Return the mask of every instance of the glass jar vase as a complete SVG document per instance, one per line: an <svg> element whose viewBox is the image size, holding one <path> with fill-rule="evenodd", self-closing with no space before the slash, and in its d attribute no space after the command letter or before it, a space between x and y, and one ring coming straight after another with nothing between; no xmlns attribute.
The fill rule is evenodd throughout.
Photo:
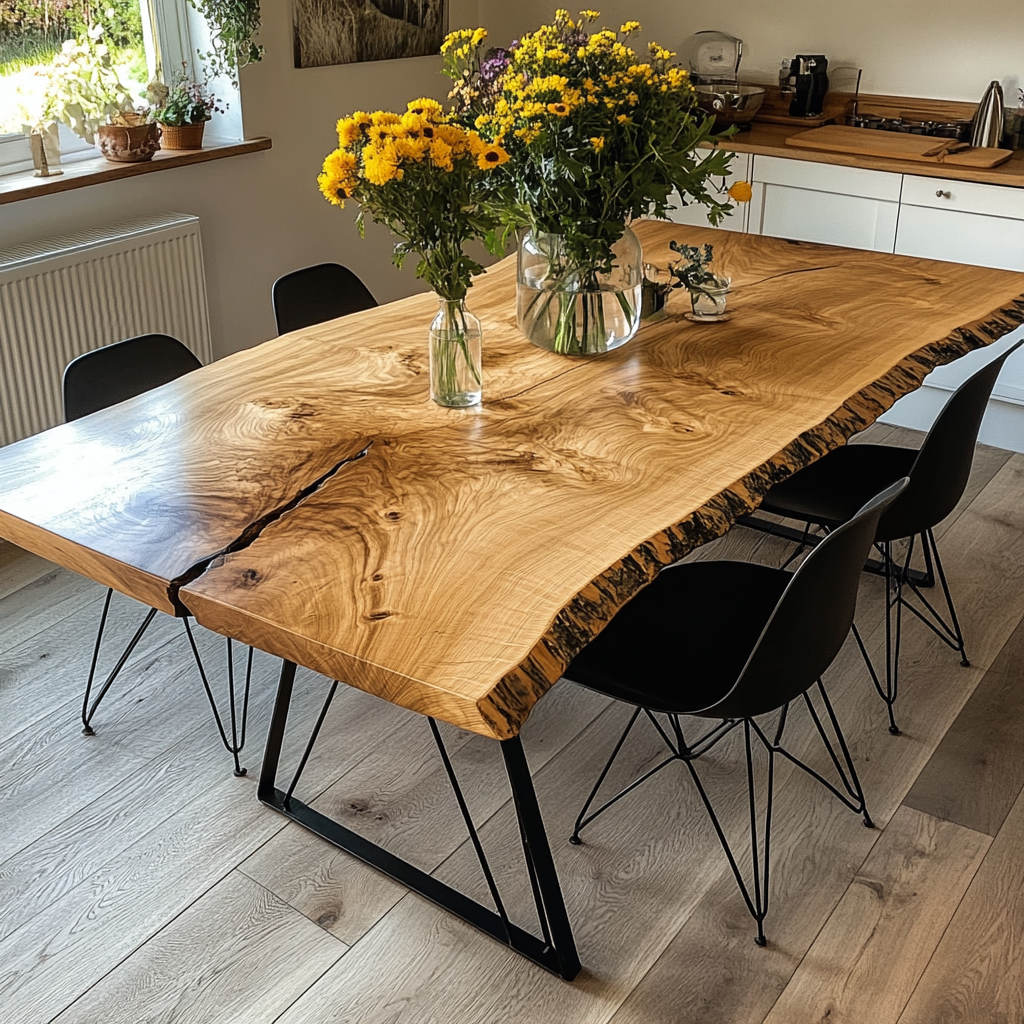
<svg viewBox="0 0 1024 1024"><path fill-rule="evenodd" d="M731 285L731 278L722 276L697 288L691 288L690 293L692 312L688 319L700 321L716 321L722 319L725 315L729 290Z"/></svg>
<svg viewBox="0 0 1024 1024"><path fill-rule="evenodd" d="M609 352L628 342L635 334L640 324L643 274L642 249L636 236L628 226L613 247L614 262L609 273L576 263L567 254L563 235L526 231L520 238L518 252L517 313L519 329L534 345L562 355L587 356Z"/></svg>
<svg viewBox="0 0 1024 1024"><path fill-rule="evenodd" d="M442 406L458 408L480 404L482 396L481 350L482 346L482 328L479 319L466 309L465 299L453 300L438 296L439 308L430 326L429 341L430 394L433 401Z"/></svg>

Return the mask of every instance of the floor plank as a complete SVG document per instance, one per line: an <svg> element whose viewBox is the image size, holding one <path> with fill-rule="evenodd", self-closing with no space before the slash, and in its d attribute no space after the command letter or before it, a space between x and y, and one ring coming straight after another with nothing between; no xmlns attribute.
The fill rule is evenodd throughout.
<svg viewBox="0 0 1024 1024"><path fill-rule="evenodd" d="M986 854L991 840L979 833L904 807L896 813L763 1024L864 1024L895 1024L956 908ZM899 958L892 957L893 949L901 950Z"/></svg>
<svg viewBox="0 0 1024 1024"><path fill-rule="evenodd" d="M347 947L239 872L230 873L55 1019L57 1024L137 1024L141 1021L165 1021L180 1024L269 1024L344 953Z"/></svg>
<svg viewBox="0 0 1024 1024"><path fill-rule="evenodd" d="M904 801L908 806L992 836L996 835L1024 786L1024 731L1020 726L1024 713L1024 628L1023 621L1008 641L917 779Z"/></svg>
<svg viewBox="0 0 1024 1024"><path fill-rule="evenodd" d="M0 541L0 600L16 592L31 583L49 574L58 568L54 563L26 551L11 543Z"/></svg>
<svg viewBox="0 0 1024 1024"><path fill-rule="evenodd" d="M1020 1024L1024 1010L1024 829L1024 793L1017 800L941 940L904 1013L898 1018L901 1024Z"/></svg>

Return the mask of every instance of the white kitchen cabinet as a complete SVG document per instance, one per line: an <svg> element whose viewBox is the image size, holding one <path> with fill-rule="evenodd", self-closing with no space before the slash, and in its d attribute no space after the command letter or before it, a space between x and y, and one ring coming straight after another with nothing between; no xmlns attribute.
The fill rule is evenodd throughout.
<svg viewBox="0 0 1024 1024"><path fill-rule="evenodd" d="M979 265L1024 272L1024 190L1005 187L907 175L905 179L896 240L897 254ZM975 371L1024 336L1024 328L985 348L934 370L926 379L924 387L900 400L883 418L887 421L926 430L950 393ZM982 441L1024 452L1024 351L1018 351L1004 364L981 434Z"/></svg>
<svg viewBox="0 0 1024 1024"><path fill-rule="evenodd" d="M747 228L748 204L737 204L727 196L728 190L736 181L750 181L751 156L747 154L735 154L731 166L730 174L725 179L713 179L710 190L720 201L733 203L735 209L717 226L725 230L745 232ZM706 207L698 204L683 206L676 194L676 208L669 213L668 217L672 222L701 227L710 227Z"/></svg>
<svg viewBox="0 0 1024 1024"><path fill-rule="evenodd" d="M750 232L791 239L888 252L894 250L899 209L902 175L830 164L757 156L753 162L752 174L754 195L750 205L748 228Z"/></svg>

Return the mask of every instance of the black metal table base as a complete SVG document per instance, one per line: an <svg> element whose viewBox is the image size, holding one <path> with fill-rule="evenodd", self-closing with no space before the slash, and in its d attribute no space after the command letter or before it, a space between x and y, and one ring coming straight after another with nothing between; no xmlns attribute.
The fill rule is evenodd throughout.
<svg viewBox="0 0 1024 1024"><path fill-rule="evenodd" d="M824 538L813 534L807 534L804 530L791 527L752 515L744 515L736 518L736 524L777 536L783 539L814 548ZM931 567L926 572L910 568L906 577L919 587L933 587L936 581ZM875 575L886 576L886 568L884 560L869 558L865 564L864 571Z"/></svg>
<svg viewBox="0 0 1024 1024"><path fill-rule="evenodd" d="M284 661L258 788L260 801L395 880L561 978L572 981L581 967L526 760L519 737L500 742L514 801L526 861L543 937L539 937L508 921L485 858L436 728L435 736L499 912L489 909L452 887L308 806L292 795L334 692L333 687L287 792L278 788L276 781L296 668L294 663Z"/></svg>

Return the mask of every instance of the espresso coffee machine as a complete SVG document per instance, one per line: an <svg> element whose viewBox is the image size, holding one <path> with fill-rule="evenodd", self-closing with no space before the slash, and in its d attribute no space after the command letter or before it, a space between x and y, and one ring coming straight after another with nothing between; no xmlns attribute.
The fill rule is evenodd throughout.
<svg viewBox="0 0 1024 1024"><path fill-rule="evenodd" d="M828 62L824 55L796 55L790 64L789 85L794 91L789 111L791 117L819 117L823 111L825 97L829 89L828 70Z"/></svg>

